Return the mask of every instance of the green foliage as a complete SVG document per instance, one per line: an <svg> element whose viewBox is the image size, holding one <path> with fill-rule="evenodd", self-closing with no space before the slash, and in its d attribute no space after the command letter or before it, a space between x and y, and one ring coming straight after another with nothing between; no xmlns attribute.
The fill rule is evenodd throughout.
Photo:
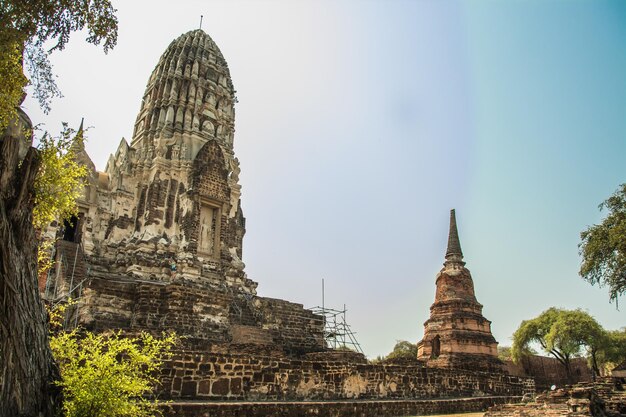
<svg viewBox="0 0 626 417"><path fill-rule="evenodd" d="M27 78L23 74L21 62L22 58L22 47L20 42L7 40L3 42L0 38L0 131L3 131L17 115L16 109L21 101L24 94L24 88L28 82Z"/></svg>
<svg viewBox="0 0 626 417"><path fill-rule="evenodd" d="M64 49L72 32L87 28L88 36L86 41L95 45L102 43L105 53L117 43L117 20L114 14L116 10L112 6L109 0L0 0L0 130L4 130L8 123L15 115L15 110L21 103L28 80L23 73L23 61L25 62L34 88L34 94L45 111L49 110L50 97L60 94L53 77L48 56L49 52ZM48 51L44 50L44 44L51 41L53 45Z"/></svg>
<svg viewBox="0 0 626 417"><path fill-rule="evenodd" d="M593 285L605 286L609 288L610 301L617 301L619 296L626 292L626 184L622 184L617 191L599 206L600 209L608 209L608 214L601 224L592 226L581 233L580 253L582 257L582 262L580 270L580 275Z"/></svg>
<svg viewBox="0 0 626 417"><path fill-rule="evenodd" d="M512 356L511 347L507 346L498 346L498 358L503 361L508 361L512 360Z"/></svg>
<svg viewBox="0 0 626 417"><path fill-rule="evenodd" d="M51 337L53 337L64 331L63 326L68 308L73 307L76 303L72 298L68 298L65 302L59 303L54 306L50 304L45 304L46 309L48 316L48 325Z"/></svg>
<svg viewBox="0 0 626 417"><path fill-rule="evenodd" d="M394 348L383 360L410 359L417 359L417 345L407 341L399 340L394 347Z"/></svg>
<svg viewBox="0 0 626 417"><path fill-rule="evenodd" d="M570 373L570 358L580 356L584 348L589 356L595 370L598 371L597 354L604 347L606 333L593 317L581 310L568 310L558 309L553 307L545 311L534 319L523 321L513 336L513 345L511 351L513 361L518 362L524 356L528 354L530 348L533 343L538 343L545 352L553 356L563 364L568 374Z"/></svg>
<svg viewBox="0 0 626 417"><path fill-rule="evenodd" d="M60 138L54 138L46 133L39 142L39 153L41 161L41 167L35 182L35 205L33 213L33 221L35 228L40 229L45 227L55 219L66 219L77 213L76 201L83 191L84 182L88 174L87 168L76 161L75 151L82 146L84 139L81 131L77 134L64 123Z"/></svg>
<svg viewBox="0 0 626 417"><path fill-rule="evenodd" d="M607 361L609 361L616 365L626 361L626 328L622 328L621 330L616 330L607 332L608 340L608 348L605 353Z"/></svg>
<svg viewBox="0 0 626 417"><path fill-rule="evenodd" d="M141 417L159 414L158 402L146 398L158 382L158 372L163 360L170 356L170 350L176 342L176 336L171 334L159 339L145 333L136 338L125 338L117 332L109 335L88 333L82 334L75 330L71 332L63 332L51 337L50 344L54 355L60 367L62 379L59 384L62 388L64 399L63 407L66 417Z"/></svg>
<svg viewBox="0 0 626 417"><path fill-rule="evenodd" d="M543 349L549 352L548 345L546 337L550 330L552 324L556 319L559 310L555 308L550 308L534 319L523 321L520 326L513 335L513 342L511 354L513 361L517 363L527 354L531 344L536 343L540 344Z"/></svg>
<svg viewBox="0 0 626 417"><path fill-rule="evenodd" d="M604 372L602 373L606 374L618 365L626 361L626 327L620 330L606 331L605 344L603 349L599 350L597 359L598 365Z"/></svg>

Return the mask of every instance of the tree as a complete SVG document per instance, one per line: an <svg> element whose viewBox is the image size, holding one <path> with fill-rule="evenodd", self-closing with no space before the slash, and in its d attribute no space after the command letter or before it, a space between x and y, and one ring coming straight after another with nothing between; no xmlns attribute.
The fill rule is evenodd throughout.
<svg viewBox="0 0 626 417"><path fill-rule="evenodd" d="M49 41L55 43L50 50L63 49L73 31L87 28L89 33L87 41L96 44L103 42L105 51L114 46L117 38L117 20L109 0L1 0L0 5L0 301L0 407L0 416L52 416L58 413L60 405L59 389L54 384L59 376L49 347L46 316L37 288L37 242L33 221L33 211L37 194L35 184L41 165L39 153L32 146L32 123L19 107L24 97L24 89L28 81L23 70L24 63L29 71L36 95L44 109L48 108L50 97L58 93L44 46Z"/></svg>
<svg viewBox="0 0 626 417"><path fill-rule="evenodd" d="M597 359L598 365L603 371L604 375L618 365L626 361L626 328L622 328L621 330L617 330L607 331L604 343L604 348L599 351Z"/></svg>
<svg viewBox="0 0 626 417"><path fill-rule="evenodd" d="M55 357L59 364L62 378L59 384L62 388L64 397L63 408L66 417L145 417L160 414L157 401L149 400L145 396L152 393L152 389L158 382L158 372L164 360L170 357L170 350L176 342L176 336L172 334L159 338L143 332L139 337L125 337L118 333L106 335L75 331L69 332L61 332L51 338L51 347Z"/></svg>
<svg viewBox="0 0 626 417"><path fill-rule="evenodd" d="M597 358L598 352L602 349L606 334L603 328L587 313L581 310L565 310L552 307L533 319L523 321L513 336L512 357L516 363L525 356L533 343L538 343L545 352L553 356L564 366L568 379L571 380L571 359L580 355L583 347L590 356L592 365L597 373L599 369Z"/></svg>
<svg viewBox="0 0 626 417"><path fill-rule="evenodd" d="M564 309L562 313L553 324L547 337L550 341L551 345L561 346L567 344L573 347L578 343L579 348L584 350L592 368L597 376L601 373L598 363L598 354L606 347L607 339L606 331L602 327L594 318L587 313L580 310L568 311Z"/></svg>
<svg viewBox="0 0 626 417"><path fill-rule="evenodd" d="M512 360L512 356L511 347L507 346L498 346L498 358L503 361L508 361Z"/></svg>
<svg viewBox="0 0 626 417"><path fill-rule="evenodd" d="M86 28L88 32L87 42L98 45L102 43L105 52L114 47L117 41L117 21L114 9L109 0L1 0L0 5L0 92L0 132L4 130L17 115L16 111L24 97L24 90L29 80L24 74L23 68L25 64L34 88L34 94L45 111L49 109L50 98L61 94L54 81L48 56L51 51L64 49L72 32ZM52 42L50 49L46 52L43 47Z"/></svg>
<svg viewBox="0 0 626 417"><path fill-rule="evenodd" d="M61 135L55 139L47 133L43 135L38 146L41 167L35 181L35 203L33 217L33 222L36 229L42 229L56 219L67 219L76 214L76 201L84 190L84 184L88 174L87 167L78 162L76 156L76 150L82 148L84 140L84 134L82 126L77 133L64 123Z"/></svg>
<svg viewBox="0 0 626 417"><path fill-rule="evenodd" d="M610 301L618 301L618 297L626 293L626 184L622 184L617 191L599 206L600 210L607 209L608 214L601 224L592 226L581 233L580 253L582 257L580 272L581 277L594 285L605 286L609 288Z"/></svg>
<svg viewBox="0 0 626 417"><path fill-rule="evenodd" d="M28 146L27 139L22 135L24 119L22 124L17 124L11 132L6 132L0 140L0 299L4 301L0 305L0 416L54 416L60 405L59 390L53 385L59 376L49 347L46 314L37 289L37 241L32 223L32 215L34 203L34 184L40 164L36 149Z"/></svg>
<svg viewBox="0 0 626 417"><path fill-rule="evenodd" d="M391 361L401 359L399 360L405 359L405 360L409 359L413 360L417 359L417 345L403 340L398 340L393 349L382 361Z"/></svg>

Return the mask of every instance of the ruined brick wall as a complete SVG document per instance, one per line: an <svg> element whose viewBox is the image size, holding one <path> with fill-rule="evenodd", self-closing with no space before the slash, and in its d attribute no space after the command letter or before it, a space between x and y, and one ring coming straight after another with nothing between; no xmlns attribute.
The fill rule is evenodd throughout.
<svg viewBox="0 0 626 417"><path fill-rule="evenodd" d="M229 337L229 326L227 313L232 299L230 294L209 288L180 283L141 282L117 279L92 278L84 291L81 303L80 321L85 328L96 331L111 329L120 329L126 331L146 331L158 333L165 331L173 331L184 337L183 342L186 346L202 347L211 342L226 342Z"/></svg>
<svg viewBox="0 0 626 417"><path fill-rule="evenodd" d="M533 355L523 358L519 364L515 364L509 360L505 362L505 370L511 374L522 377L531 377L535 379L536 387L538 391L544 391L549 389L553 384L558 387L562 387L570 383L574 383L586 381L591 381L592 375L585 358L574 358L571 362L571 371L573 380L568 382L566 373L564 367L556 358Z"/></svg>
<svg viewBox="0 0 626 417"><path fill-rule="evenodd" d="M323 320L301 305L281 300L248 296L232 292L225 286L213 286L173 279L168 283L157 281L152 282L132 280L119 275L96 273L85 285L80 304L80 323L89 330L102 331L109 329L118 329L131 332L146 331L157 333L164 331L173 331L182 337L184 346L190 349L207 348L216 343L269 345L285 354L298 354L324 350Z"/></svg>
<svg viewBox="0 0 626 417"><path fill-rule="evenodd" d="M260 297L255 300L255 303L263 315L263 327L271 331L275 343L283 347L287 353L301 353L321 350L325 349L325 345L323 332L324 324L322 317L314 314L309 310L304 309L302 304L292 303L284 300Z"/></svg>
<svg viewBox="0 0 626 417"><path fill-rule="evenodd" d="M109 329L123 329L131 327L132 320L136 295L136 283L131 282L103 280L99 279L92 279L90 283L86 286L80 299L80 311L79 315L81 325L89 330L96 331L101 331Z"/></svg>
<svg viewBox="0 0 626 417"><path fill-rule="evenodd" d="M162 396L177 399L244 400L279 400L283 401L357 399L403 399L465 397L491 395L511 396L534 392L534 381L504 374L428 368L417 365L356 364L332 360L303 360L284 357L240 354L193 352L177 352L170 362L165 365L162 374Z"/></svg>

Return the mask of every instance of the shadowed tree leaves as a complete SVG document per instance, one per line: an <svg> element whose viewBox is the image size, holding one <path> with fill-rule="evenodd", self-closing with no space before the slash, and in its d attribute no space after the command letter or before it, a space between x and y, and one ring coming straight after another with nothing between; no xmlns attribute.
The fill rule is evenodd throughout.
<svg viewBox="0 0 626 417"><path fill-rule="evenodd" d="M605 347L598 352L598 364L605 372L610 371L615 367L626 361L626 327L618 330L607 331L606 336Z"/></svg>
<svg viewBox="0 0 626 417"><path fill-rule="evenodd" d="M581 233L580 253L582 257L582 262L580 270L580 275L593 285L605 286L609 288L610 301L618 301L618 297L626 293L626 184L622 184L619 189L599 206L601 210L604 209L608 210L608 214L601 224L592 226Z"/></svg>

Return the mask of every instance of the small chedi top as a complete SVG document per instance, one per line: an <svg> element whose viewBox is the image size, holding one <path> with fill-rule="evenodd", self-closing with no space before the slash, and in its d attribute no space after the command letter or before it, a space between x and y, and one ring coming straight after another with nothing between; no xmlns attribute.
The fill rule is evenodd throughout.
<svg viewBox="0 0 626 417"><path fill-rule="evenodd" d="M463 262L463 254L461 248L456 221L455 211L456 210L452 209L450 215L450 226L447 249L445 257L446 261L443 265L460 265L461 267L465 265L465 262Z"/></svg>
<svg viewBox="0 0 626 417"><path fill-rule="evenodd" d="M486 370L499 370L502 364L497 358L497 343L491 332L491 322L483 317L481 304L476 300L471 272L465 267L457 228L455 210L450 211L450 229L444 266L437 276L435 301L430 308L430 317L425 323L424 337L418 344L418 358L427 361L429 366L463 368Z"/></svg>

